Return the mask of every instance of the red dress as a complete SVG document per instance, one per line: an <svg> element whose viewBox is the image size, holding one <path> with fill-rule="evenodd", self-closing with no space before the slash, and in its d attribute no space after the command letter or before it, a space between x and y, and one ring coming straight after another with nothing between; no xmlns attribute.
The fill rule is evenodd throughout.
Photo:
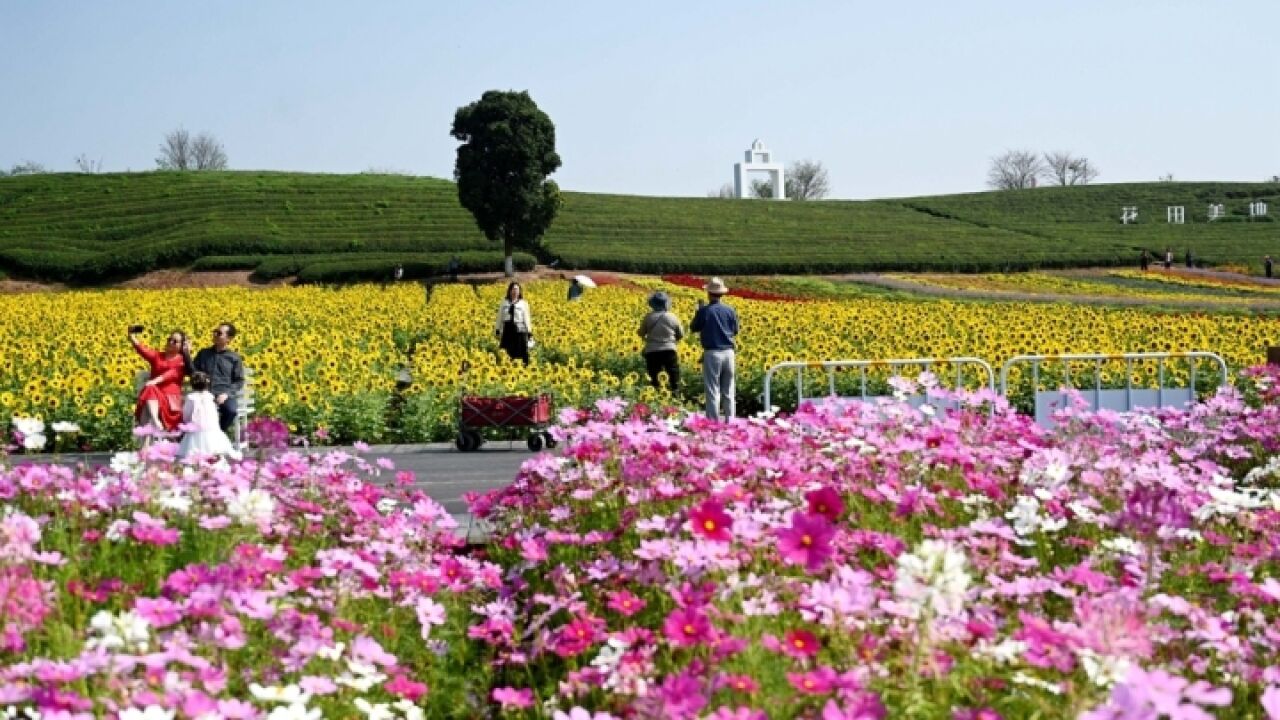
<svg viewBox="0 0 1280 720"><path fill-rule="evenodd" d="M182 382L185 375L185 358L180 354L168 359L163 354L137 343L135 349L150 365L150 380L161 379L158 384L144 386L139 396L135 411L135 418L140 421L144 417L146 401L154 398L158 401L160 419L167 431L176 431L182 420Z"/></svg>

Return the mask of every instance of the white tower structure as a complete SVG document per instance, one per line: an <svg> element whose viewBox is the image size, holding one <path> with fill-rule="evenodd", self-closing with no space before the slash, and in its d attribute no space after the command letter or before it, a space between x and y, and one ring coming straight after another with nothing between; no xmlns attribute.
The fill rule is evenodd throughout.
<svg viewBox="0 0 1280 720"><path fill-rule="evenodd" d="M745 162L735 163L734 168L734 190L736 198L748 198L750 187L747 176L751 172L768 172L771 179L774 199L785 199L784 172L782 163L775 163L771 161L771 152L765 148L760 140L756 139L749 150L745 151Z"/></svg>

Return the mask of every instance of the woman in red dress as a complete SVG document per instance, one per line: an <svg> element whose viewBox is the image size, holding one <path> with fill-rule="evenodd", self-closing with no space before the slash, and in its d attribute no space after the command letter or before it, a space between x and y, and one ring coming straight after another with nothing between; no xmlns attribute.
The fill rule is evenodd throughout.
<svg viewBox="0 0 1280 720"><path fill-rule="evenodd" d="M158 352L148 347L139 340L136 333L129 333L129 340L137 352L150 365L150 376L140 392L135 410L135 417L138 425L150 424L160 430L174 432L182 421L182 383L187 371L186 353L189 349L185 333L175 330L169 335L164 352Z"/></svg>

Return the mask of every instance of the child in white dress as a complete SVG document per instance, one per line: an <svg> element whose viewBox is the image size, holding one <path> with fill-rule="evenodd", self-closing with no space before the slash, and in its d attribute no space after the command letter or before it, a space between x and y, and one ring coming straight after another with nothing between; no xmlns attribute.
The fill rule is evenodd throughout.
<svg viewBox="0 0 1280 720"><path fill-rule="evenodd" d="M208 374L197 371L191 375L191 392L186 396L183 407L183 423L194 428L183 436L179 447L178 458L185 458L192 455L208 456L213 455L229 456L234 459L240 459L240 453L236 451L226 434L220 429L218 412L213 396L209 390L211 382Z"/></svg>

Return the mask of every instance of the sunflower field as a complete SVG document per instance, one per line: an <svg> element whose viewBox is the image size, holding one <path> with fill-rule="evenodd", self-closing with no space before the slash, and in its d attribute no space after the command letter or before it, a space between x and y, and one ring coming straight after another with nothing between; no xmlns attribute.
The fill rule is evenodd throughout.
<svg viewBox="0 0 1280 720"><path fill-rule="evenodd" d="M234 345L254 372L258 414L283 418L294 432L325 442L419 442L451 439L460 395L551 394L557 407L580 407L602 397L619 396L646 403L697 406L702 397L696 338L686 338L680 352L685 383L676 396L649 388L636 330L646 310L646 293L659 288L671 293L674 311L687 325L701 293L655 279L640 279L629 285L606 285L589 291L580 301L566 302L566 282L546 280L527 284L534 325L533 363L527 367L501 357L493 331L495 314L506 285L439 285L428 293L419 285L87 291L0 295L0 425L17 416L73 422L81 427L75 445L91 450L130 446L136 374L146 367L126 340L127 325L145 324L144 340L154 348L174 328L191 333L194 347L207 346L211 329L219 322L234 322L240 331ZM856 299L796 302L730 298L742 318L737 387L740 414L759 410L765 369L787 360L977 356L996 366L1015 354L1207 350L1221 354L1234 369L1263 362L1267 346L1280 344L1280 320L1251 314L1168 313L1063 304ZM1151 382L1152 370L1139 368L1140 382ZM1104 382L1117 383L1116 369L1110 368Z"/></svg>

